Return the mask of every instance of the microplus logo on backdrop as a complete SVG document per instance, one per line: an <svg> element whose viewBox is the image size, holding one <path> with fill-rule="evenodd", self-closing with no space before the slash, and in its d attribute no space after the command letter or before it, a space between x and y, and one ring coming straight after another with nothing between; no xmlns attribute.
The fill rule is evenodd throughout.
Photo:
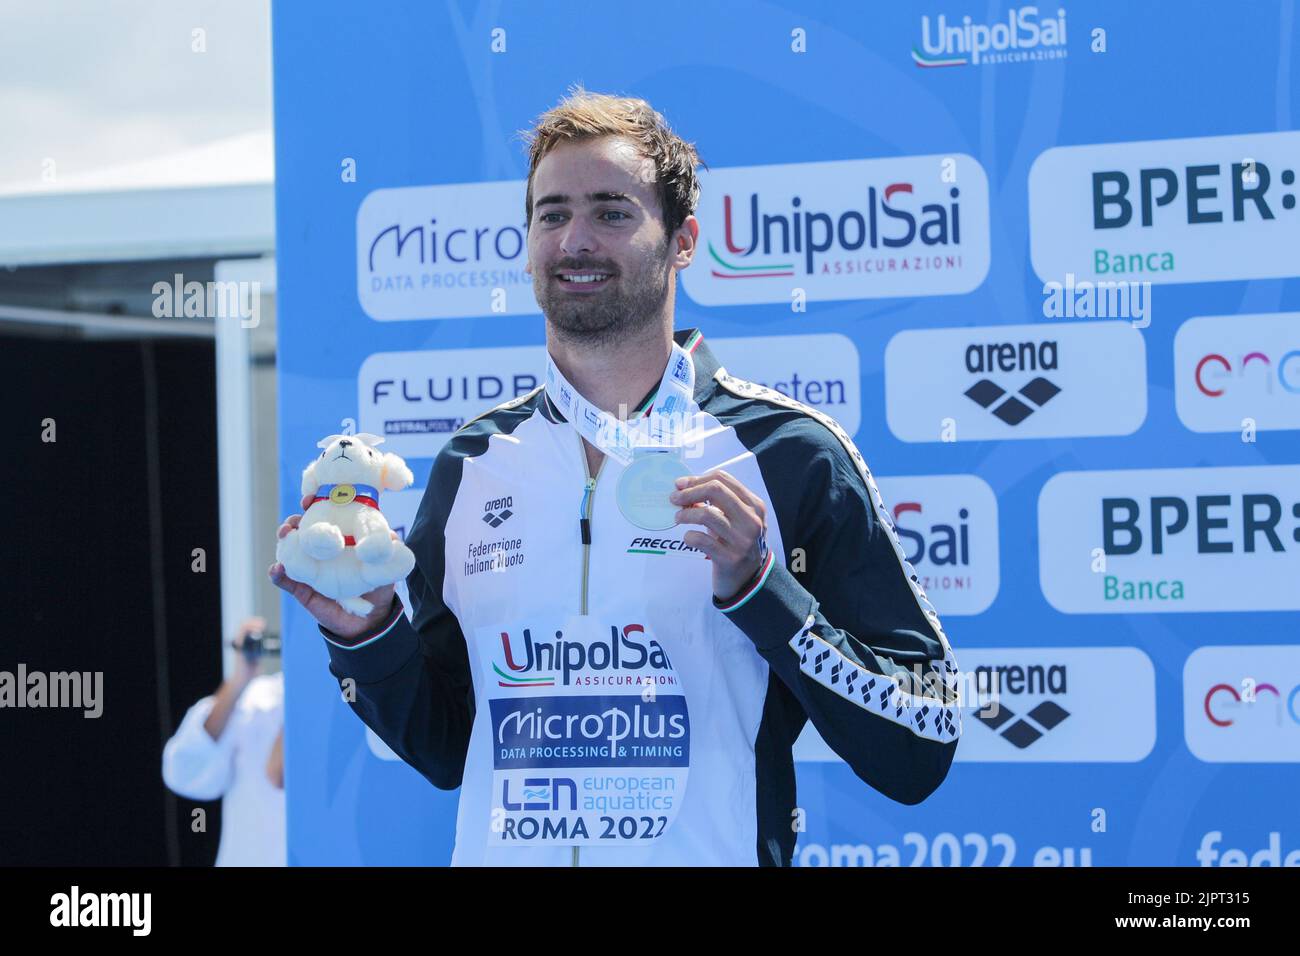
<svg viewBox="0 0 1300 956"><path fill-rule="evenodd" d="M1044 595L1055 608L1066 613L1161 613L1172 612L1300 610L1300 465L1068 472L1053 475L1043 486L1038 503L1039 577Z"/></svg>
<svg viewBox="0 0 1300 956"><path fill-rule="evenodd" d="M701 172L702 195L699 209L701 254L681 275L682 286L693 299L703 305L790 303L800 288L810 301L966 293L978 287L987 275L989 260L988 178L976 159L962 154L894 158L728 168Z"/></svg>
<svg viewBox="0 0 1300 956"><path fill-rule="evenodd" d="M356 219L358 298L361 306L372 319L390 320L469 317L493 314L522 315L540 312L532 292L532 279L523 271L527 263L526 238L521 209L526 185L522 180L381 189L370 192L362 201Z"/></svg>
<svg viewBox="0 0 1300 956"><path fill-rule="evenodd" d="M1197 648L1186 660L1183 671L1183 707L1185 740L1189 751L1202 761L1217 763L1300 762L1300 647L1293 645L1211 646Z"/></svg>
<svg viewBox="0 0 1300 956"><path fill-rule="evenodd" d="M1140 332L1124 324L1061 323L1050 327L1034 325L907 330L894 335L885 349L886 416L891 430L902 441L917 442L1112 435L1127 435L1136 430L1147 416L1145 345Z"/></svg>
<svg viewBox="0 0 1300 956"><path fill-rule="evenodd" d="M1174 342L1175 397L1179 418L1188 429L1198 432L1244 432L1248 430L1300 429L1300 313L1270 314L1190 318L1179 327Z"/></svg>
<svg viewBox="0 0 1300 956"><path fill-rule="evenodd" d="M1300 132L1287 132L1051 148L1037 156L1029 175L1031 257L1036 274L1045 281L1058 281L1068 273L1090 280L1136 279L1158 283L1200 282L1293 277L1296 273L1296 249L1300 247L1300 211L1296 207L1296 170L1300 163Z"/></svg>
<svg viewBox="0 0 1300 956"><path fill-rule="evenodd" d="M906 559L912 564L927 595L941 615L977 615L988 608L999 591L998 503L988 483L973 474L899 477L876 477L877 486L890 511Z"/></svg>
<svg viewBox="0 0 1300 956"><path fill-rule="evenodd" d="M963 16L959 22L949 20L941 13L932 21L928 14L921 17L921 51L913 45L912 58L918 67L928 68L1032 61L1067 57L1066 12L1064 8L1057 9L1055 18L1040 15L1037 6L1024 6L1007 11L1004 21L988 24L975 24L970 16Z"/></svg>

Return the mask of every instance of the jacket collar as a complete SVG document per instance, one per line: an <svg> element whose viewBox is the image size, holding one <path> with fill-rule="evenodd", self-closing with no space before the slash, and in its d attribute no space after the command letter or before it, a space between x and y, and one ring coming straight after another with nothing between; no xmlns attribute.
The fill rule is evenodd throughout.
<svg viewBox="0 0 1300 956"><path fill-rule="evenodd" d="M704 339L703 334L697 327L674 330L673 339L676 344L686 347L688 341L699 333L697 340L690 352L696 371L695 383L693 396L697 404L703 405L707 397L716 387L714 376L720 366ZM543 396L542 411L547 419L556 423L563 423L567 421L553 403L543 386L542 391ZM659 387L657 382L641 399L635 407L642 408L653 397Z"/></svg>

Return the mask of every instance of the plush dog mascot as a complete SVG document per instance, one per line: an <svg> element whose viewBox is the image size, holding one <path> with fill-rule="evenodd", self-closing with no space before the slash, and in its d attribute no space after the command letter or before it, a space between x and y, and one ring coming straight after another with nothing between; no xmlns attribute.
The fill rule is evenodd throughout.
<svg viewBox="0 0 1300 956"><path fill-rule="evenodd" d="M314 496L299 525L278 542L276 556L290 578L308 584L318 592L337 601L348 613L363 617L372 612L373 604L359 596L377 587L406 578L416 562L410 548L393 536L378 503L380 490L401 490L413 484L413 474L399 456L374 450L385 439L364 433L353 435L332 435L317 443L324 451L303 471L302 494Z"/></svg>

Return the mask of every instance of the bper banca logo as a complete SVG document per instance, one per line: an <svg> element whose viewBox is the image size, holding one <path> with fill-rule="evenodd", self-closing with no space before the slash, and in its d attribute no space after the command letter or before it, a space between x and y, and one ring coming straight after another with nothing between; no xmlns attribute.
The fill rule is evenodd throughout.
<svg viewBox="0 0 1300 956"><path fill-rule="evenodd" d="M1045 283L1072 274L1088 280L1139 279L1156 283L1198 282L1293 277L1296 273L1295 249L1300 248L1300 212L1297 208L1300 132L1287 132L1051 148L1036 158L1029 176L1031 257L1035 271Z"/></svg>
<svg viewBox="0 0 1300 956"><path fill-rule="evenodd" d="M1300 609L1300 592L1295 586L1300 564L1300 466L1259 466L1255 467L1166 469L1059 473L1047 481L1039 497L1039 566L1043 593L1053 606L1066 613L1120 613Z"/></svg>

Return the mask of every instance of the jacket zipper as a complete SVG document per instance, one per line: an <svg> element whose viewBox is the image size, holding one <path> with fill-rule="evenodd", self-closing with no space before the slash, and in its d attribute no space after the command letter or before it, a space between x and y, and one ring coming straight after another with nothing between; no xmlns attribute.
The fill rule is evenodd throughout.
<svg viewBox="0 0 1300 956"><path fill-rule="evenodd" d="M588 584L591 544L591 520L596 482L603 469L606 458L602 457L595 476L591 475L589 467L583 437L575 432L578 442L585 477L583 498L580 507L580 531L583 548L582 574L580 593L580 614L585 616L588 612ZM576 843L572 848L572 866L579 866L580 848Z"/></svg>

